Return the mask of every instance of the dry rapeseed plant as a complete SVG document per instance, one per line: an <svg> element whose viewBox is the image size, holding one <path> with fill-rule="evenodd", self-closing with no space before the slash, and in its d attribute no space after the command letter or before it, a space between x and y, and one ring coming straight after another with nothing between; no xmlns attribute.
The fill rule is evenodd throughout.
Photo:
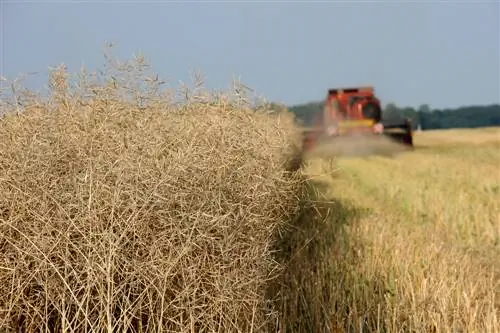
<svg viewBox="0 0 500 333"><path fill-rule="evenodd" d="M146 107L119 98L116 80L108 80L104 84L88 83L71 90L60 68L52 77L52 96L20 114L9 113L0 120L0 323L1 331L106 332L247 332L263 330L267 322L275 320L274 312L265 295L266 284L277 265L272 259L271 250L276 231L297 207L298 177L287 169L298 151L299 136L292 119L286 114L259 112L216 98L209 101L198 101L176 106L166 99L150 97Z"/></svg>

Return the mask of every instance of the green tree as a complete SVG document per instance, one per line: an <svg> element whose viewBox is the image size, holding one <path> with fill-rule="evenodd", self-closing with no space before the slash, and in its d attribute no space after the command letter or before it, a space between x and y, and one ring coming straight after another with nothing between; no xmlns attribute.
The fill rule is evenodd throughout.
<svg viewBox="0 0 500 333"><path fill-rule="evenodd" d="M421 113L428 113L432 112L432 111L429 105L427 104L423 104L418 107L418 112Z"/></svg>

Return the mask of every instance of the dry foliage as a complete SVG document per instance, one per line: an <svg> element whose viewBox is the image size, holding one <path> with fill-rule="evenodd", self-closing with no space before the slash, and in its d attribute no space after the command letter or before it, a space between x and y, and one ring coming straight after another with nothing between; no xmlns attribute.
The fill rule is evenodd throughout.
<svg viewBox="0 0 500 333"><path fill-rule="evenodd" d="M174 93L159 90L157 79L146 75L144 59L138 58L135 62L118 63L110 59L105 75L100 77L83 72L74 86L63 67L56 70L50 76L51 94L45 99L33 94L14 97L15 104L2 100L3 111L9 111L0 121L0 321L2 331L105 332L257 332L274 323L277 315L266 293L267 280L279 273L271 252L279 228L296 211L299 182L296 173L289 171L299 148L300 137L290 115L285 112L267 112L264 104L258 111L251 109L238 88L235 94L219 95L183 90L184 103L179 103ZM24 110L20 113L11 112L20 105Z"/></svg>

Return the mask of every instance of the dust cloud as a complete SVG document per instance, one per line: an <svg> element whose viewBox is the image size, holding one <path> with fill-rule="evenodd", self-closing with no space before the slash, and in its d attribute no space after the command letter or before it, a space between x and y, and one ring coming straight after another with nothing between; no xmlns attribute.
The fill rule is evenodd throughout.
<svg viewBox="0 0 500 333"><path fill-rule="evenodd" d="M306 152L304 157L309 158L324 158L347 157L387 156L391 156L411 150L411 148L384 136L364 135L358 135L354 136L347 136L334 138L317 142L312 149Z"/></svg>

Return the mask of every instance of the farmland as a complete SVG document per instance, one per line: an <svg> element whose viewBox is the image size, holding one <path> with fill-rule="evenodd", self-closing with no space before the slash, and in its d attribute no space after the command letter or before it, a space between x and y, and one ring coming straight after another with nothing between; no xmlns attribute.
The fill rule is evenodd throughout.
<svg viewBox="0 0 500 333"><path fill-rule="evenodd" d="M415 134L416 150L389 157L377 156L345 158L311 159L305 168L315 200L297 231L301 236L294 235L294 256L288 278L292 297L284 304L289 322L301 331L403 332L498 332L500 315L500 149L500 131L497 127L484 129L432 131ZM299 302L308 298L308 303Z"/></svg>
<svg viewBox="0 0 500 333"><path fill-rule="evenodd" d="M52 71L49 80L51 90L47 100L28 92L9 103L3 98L0 131L0 321L1 331L108 332L120 331L233 332L495 332L499 330L500 232L500 148L498 128L470 130L431 131L415 134L416 149L389 156L340 157L335 154L308 157L297 171L301 132L290 112L270 110L267 105L251 106L239 90L222 94L189 91L160 91L140 58L127 63L111 62L103 80L82 70L79 83L72 86L63 67ZM357 142L345 150L356 151L360 147ZM24 112L17 113L19 104L26 106Z"/></svg>

